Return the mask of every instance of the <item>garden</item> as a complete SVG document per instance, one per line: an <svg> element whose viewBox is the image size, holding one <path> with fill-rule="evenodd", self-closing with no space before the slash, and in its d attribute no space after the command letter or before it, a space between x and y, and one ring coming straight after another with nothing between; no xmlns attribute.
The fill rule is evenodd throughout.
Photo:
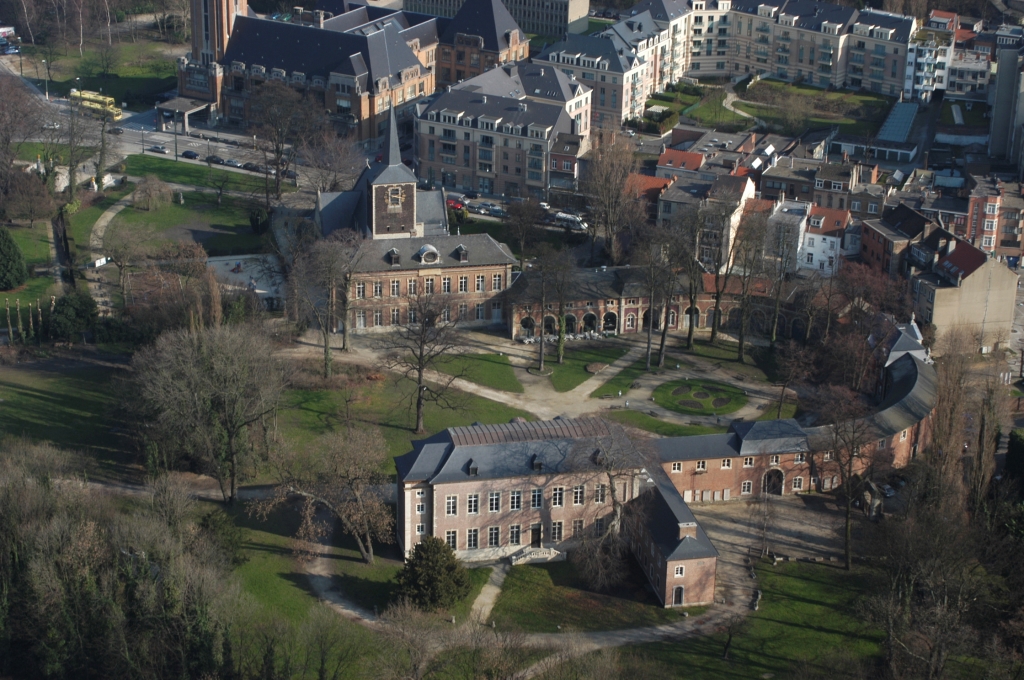
<svg viewBox="0 0 1024 680"><path fill-rule="evenodd" d="M747 404L747 397L744 391L734 386L710 380L684 379L665 383L654 389L653 398L658 405L669 410L688 415L709 415L714 416L732 413Z"/></svg>
<svg viewBox="0 0 1024 680"><path fill-rule="evenodd" d="M502 391L517 393L524 393L524 388L516 377L507 355L491 354L463 354L442 358L437 365L437 370L443 373L456 376L483 386Z"/></svg>
<svg viewBox="0 0 1024 680"><path fill-rule="evenodd" d="M827 90L800 83L787 83L771 80L761 80L746 89L741 95L743 101L735 102L734 107L790 133L798 133L807 128L838 126L841 133L859 136L870 136L877 133L888 114L894 99L876 93L848 90Z"/></svg>

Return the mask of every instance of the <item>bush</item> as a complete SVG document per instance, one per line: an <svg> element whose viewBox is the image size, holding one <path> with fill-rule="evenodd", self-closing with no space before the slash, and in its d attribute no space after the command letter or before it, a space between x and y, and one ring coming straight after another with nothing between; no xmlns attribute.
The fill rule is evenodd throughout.
<svg viewBox="0 0 1024 680"><path fill-rule="evenodd" d="M213 543L221 549L232 565L237 566L245 563L247 559L242 549L245 539L245 533L243 529L235 524L231 517L223 509L217 508L204 515L199 523L200 528L204 530Z"/></svg>
<svg viewBox="0 0 1024 680"><path fill-rule="evenodd" d="M75 290L57 300L50 322L50 328L55 339L74 341L80 340L81 334L92 329L98 316L96 303L86 290Z"/></svg>
<svg viewBox="0 0 1024 680"><path fill-rule="evenodd" d="M260 235L266 233L270 223L267 211L262 207L255 207L250 210L249 219L252 230L255 234Z"/></svg>
<svg viewBox="0 0 1024 680"><path fill-rule="evenodd" d="M6 227L0 227L0 290L10 290L23 284L28 279L28 273L23 254L20 247L15 241Z"/></svg>
<svg viewBox="0 0 1024 680"><path fill-rule="evenodd" d="M428 535L414 548L413 553L397 577L399 588L399 595L406 597L422 609L430 611L450 608L467 596L470 589L469 575L466 569L446 542L440 538Z"/></svg>
<svg viewBox="0 0 1024 680"><path fill-rule="evenodd" d="M81 207L81 201L77 199L62 206L61 210L66 216L70 216L78 212Z"/></svg>

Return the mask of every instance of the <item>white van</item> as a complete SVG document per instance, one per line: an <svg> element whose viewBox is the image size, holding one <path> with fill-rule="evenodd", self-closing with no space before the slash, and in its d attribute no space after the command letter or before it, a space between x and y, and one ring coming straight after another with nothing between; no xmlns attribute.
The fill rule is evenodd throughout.
<svg viewBox="0 0 1024 680"><path fill-rule="evenodd" d="M561 226L567 227L576 231L586 231L588 227L587 223L577 216L562 212L558 212L555 216L555 222Z"/></svg>

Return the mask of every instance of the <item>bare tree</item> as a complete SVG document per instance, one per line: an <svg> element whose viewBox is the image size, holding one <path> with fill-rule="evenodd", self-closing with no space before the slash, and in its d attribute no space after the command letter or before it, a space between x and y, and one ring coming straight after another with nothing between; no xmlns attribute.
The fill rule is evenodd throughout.
<svg viewBox="0 0 1024 680"><path fill-rule="evenodd" d="M367 159L357 141L347 136L339 136L328 120L323 120L320 126L297 140L299 152L305 163L303 167L305 175L316 190L323 192L333 192L349 190L365 167Z"/></svg>
<svg viewBox="0 0 1024 680"><path fill-rule="evenodd" d="M266 165L275 171L266 178L266 199L268 206L271 195L280 198L282 178L292 166L296 150L291 143L320 128L321 108L314 105L293 88L282 82L271 80L262 85L249 101L249 119L252 133L257 137L257 144L265 159ZM271 190L271 177L274 185Z"/></svg>
<svg viewBox="0 0 1024 680"><path fill-rule="evenodd" d="M781 382L781 387L777 414L777 418L781 418L782 412L786 397L786 391L793 383L797 383L805 379L810 373L813 367L813 357L811 352L804 346L791 340L786 344L776 346L775 357L777 372Z"/></svg>
<svg viewBox="0 0 1024 680"><path fill-rule="evenodd" d="M145 238L136 226L124 222L116 221L104 232L104 251L108 257L118 269L120 290L123 304L127 306L127 290L128 268L145 255Z"/></svg>
<svg viewBox="0 0 1024 680"><path fill-rule="evenodd" d="M766 224L765 235L766 259L764 274L769 277L774 306L769 331L770 346L774 348L777 341L782 299L786 286L787 279L795 265L799 243L798 227L795 221L784 219L769 220Z"/></svg>
<svg viewBox="0 0 1024 680"><path fill-rule="evenodd" d="M326 240L317 241L308 250L298 253L291 271L289 291L298 304L306 318L312 321L320 332L324 348L324 378L330 378L332 373L332 360L331 337L340 319L342 323L342 348L347 349L348 329L349 325L348 312L352 277L358 262L359 242L354 233L338 231Z"/></svg>
<svg viewBox="0 0 1024 680"><path fill-rule="evenodd" d="M0 91L3 97L3 106L0 106L0 195L7 192L13 177L16 173L14 163L23 144L39 130L40 116L39 104L24 84L16 76L0 73Z"/></svg>
<svg viewBox="0 0 1024 680"><path fill-rule="evenodd" d="M777 516L776 495L766 488L762 481L762 489L757 497L748 501L748 512L750 523L755 530L760 540L760 554L763 558L769 553L773 534L775 529ZM768 470L763 464L763 460L767 457L763 455L756 458L761 463L759 471L763 481Z"/></svg>
<svg viewBox="0 0 1024 680"><path fill-rule="evenodd" d="M446 626L433 614L422 611L406 599L388 606L380 618L380 631L390 653L379 655L375 675L385 680L422 680L432 675L437 669L433 664L441 652L451 647L452 630L450 623Z"/></svg>
<svg viewBox="0 0 1024 680"><path fill-rule="evenodd" d="M362 650L358 638L350 634L343 626L338 615L326 604L321 602L313 605L298 632L298 638L304 642L302 646L301 673L303 678L314 678L318 680L339 680L347 675L350 668L358 659Z"/></svg>
<svg viewBox="0 0 1024 680"><path fill-rule="evenodd" d="M42 178L34 172L26 173L13 173L8 183L2 210L8 219L27 219L31 226L38 219L47 219L53 216L56 208L53 199Z"/></svg>
<svg viewBox="0 0 1024 680"><path fill-rule="evenodd" d="M646 216L629 190L629 177L638 170L632 142L616 132L599 135L595 143L583 186L583 191L592 205L590 230L591 242L591 261L594 257L594 248L598 235L604 236L606 252L615 259L618 252L615 240L619 231L632 225L639 225L645 222Z"/></svg>
<svg viewBox="0 0 1024 680"><path fill-rule="evenodd" d="M71 202L76 201L77 189L77 181L76 174L78 170L93 152L92 149L101 144L101 130L103 126L102 122L79 114L78 107L73 101L66 108L61 110L59 127L56 132L68 155L67 160L69 171L68 197ZM86 0L77 0L82 4Z"/></svg>
<svg viewBox="0 0 1024 680"><path fill-rule="evenodd" d="M147 427L142 430L144 439L154 446L166 448L193 459L218 480L224 499L232 504L236 498L238 481L243 474L242 466L263 441L283 387L284 375L273 355L273 346L263 329L245 325L163 333L153 346L143 349L134 356L132 387L127 396L128 407Z"/></svg>
<svg viewBox="0 0 1024 680"><path fill-rule="evenodd" d="M147 175L137 186L132 195L133 206L138 209L150 211L155 211L168 204L171 199L171 191L170 186L154 175Z"/></svg>
<svg viewBox="0 0 1024 680"><path fill-rule="evenodd" d="M765 270L765 246L768 229L769 210L760 204L746 206L733 248L734 252L735 271L739 281L738 299L740 314L738 336L737 360L742 364L745 359L745 345L755 289Z"/></svg>
<svg viewBox="0 0 1024 680"><path fill-rule="evenodd" d="M347 428L322 435L309 444L279 447L271 454L270 463L278 482L273 496L258 506L260 515L265 517L271 510L285 503L291 495L298 495L314 506L325 508L355 540L362 557L369 565L374 563L373 541L389 542L393 540L393 521L391 513L376 487L388 481L383 471L389 458L388 447L378 429ZM299 534L312 535L317 533L310 524L316 521L313 512L303 513L303 525Z"/></svg>
<svg viewBox="0 0 1024 680"><path fill-rule="evenodd" d="M544 213L537 202L533 198L513 203L508 208L509 216L505 223L510 233L519 246L520 258L520 270L524 268L527 244Z"/></svg>
<svg viewBox="0 0 1024 680"><path fill-rule="evenodd" d="M459 404L458 393L452 389L452 384L460 375L446 375L435 371L440 362L461 350L463 341L457 328L458 318L451 310L452 300L446 295L427 293L410 299L406 324L393 326L375 345L384 357L382 366L414 382L416 391L410 397L416 413L415 433L424 433L424 408L427 403L435 403L445 408L457 408ZM428 379L429 372L434 374Z"/></svg>
<svg viewBox="0 0 1024 680"><path fill-rule="evenodd" d="M655 228L649 228L640 232L639 237L634 245L633 255L634 263L642 273L642 282L648 298L647 313L646 370L651 371L653 336L655 326L660 324L663 329L667 328L667 309L675 288L675 275L673 271L672 264L667 255L669 251L669 236L665 231Z"/></svg>
<svg viewBox="0 0 1024 680"><path fill-rule="evenodd" d="M705 270L700 260L700 250L701 237L705 228L705 216L702 209L685 211L682 215L674 216L669 229L670 239L669 258L687 279L687 289L686 289L688 308L682 312L688 315L687 349L693 349L695 329L699 316L690 315L690 310L697 310L697 298L702 289L702 278ZM663 357L659 357L659 367L663 362Z"/></svg>

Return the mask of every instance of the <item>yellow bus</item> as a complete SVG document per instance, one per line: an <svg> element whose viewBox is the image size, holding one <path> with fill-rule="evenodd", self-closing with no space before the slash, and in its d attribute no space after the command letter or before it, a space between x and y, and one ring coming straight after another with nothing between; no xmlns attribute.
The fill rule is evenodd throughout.
<svg viewBox="0 0 1024 680"><path fill-rule="evenodd" d="M109 107L114 107L115 103L114 98L90 91L81 91L72 89L70 93L70 99L85 102L91 102Z"/></svg>
<svg viewBox="0 0 1024 680"><path fill-rule="evenodd" d="M89 115L98 118L107 118L113 121L121 121L123 114L121 109L113 106L105 106L101 104L89 101L80 101L80 112L84 115Z"/></svg>

